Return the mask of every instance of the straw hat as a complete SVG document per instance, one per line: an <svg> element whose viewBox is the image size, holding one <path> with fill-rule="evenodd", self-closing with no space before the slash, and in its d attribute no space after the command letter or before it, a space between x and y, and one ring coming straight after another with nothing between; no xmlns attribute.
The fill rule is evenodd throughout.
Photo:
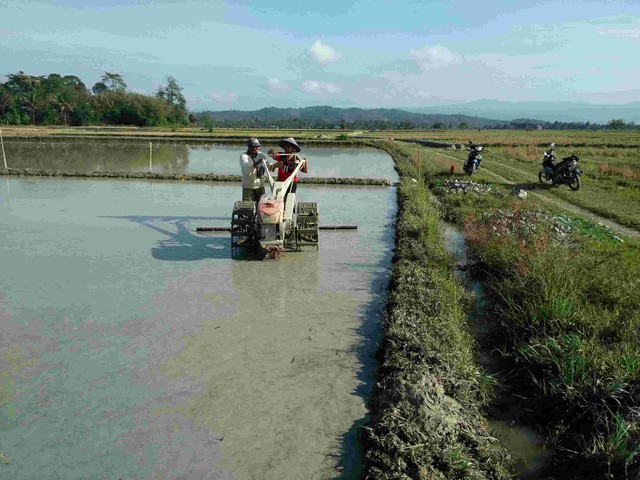
<svg viewBox="0 0 640 480"><path fill-rule="evenodd" d="M301 149L294 139L294 138L290 137L284 139L280 141L278 145L282 148L285 148L285 145L289 144L293 146L296 153L301 151Z"/></svg>

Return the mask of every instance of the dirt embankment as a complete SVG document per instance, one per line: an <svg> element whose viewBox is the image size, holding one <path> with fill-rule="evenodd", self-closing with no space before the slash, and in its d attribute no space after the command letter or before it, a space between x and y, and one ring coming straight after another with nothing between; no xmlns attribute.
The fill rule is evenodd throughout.
<svg viewBox="0 0 640 480"><path fill-rule="evenodd" d="M396 254L382 339L378 351L380 365L376 373L376 383L370 404L371 420L364 433L366 463L365 479L413 478L417 479L487 478L502 479L512 478L509 455L489 432L483 410L492 397L490 383L474 362L474 338L467 321L464 289L453 277L450 258L444 249L439 224L440 213L434 205L427 185L416 181L418 171L408 157L391 145L381 144L382 148L393 156L401 179L398 189L399 210L396 228Z"/></svg>
<svg viewBox="0 0 640 480"><path fill-rule="evenodd" d="M107 172L51 170L39 169L4 169L0 168L0 175L13 176L61 177L113 178L179 181L228 182L240 182L242 177L240 175L202 174L197 173L185 174L161 173L149 172ZM308 177L299 179L299 183L318 184L355 185L389 186L393 183L386 179L366 178L343 178L333 177L329 178L317 177Z"/></svg>

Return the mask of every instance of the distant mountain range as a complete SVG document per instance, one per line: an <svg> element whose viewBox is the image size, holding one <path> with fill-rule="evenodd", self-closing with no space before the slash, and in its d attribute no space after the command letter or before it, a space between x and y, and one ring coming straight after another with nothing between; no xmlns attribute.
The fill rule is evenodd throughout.
<svg viewBox="0 0 640 480"><path fill-rule="evenodd" d="M503 122L487 118L483 118L462 114L418 113L400 109L384 109L338 108L326 106L315 106L302 108L280 108L270 107L252 111L231 110L227 111L207 111L196 114L200 120L207 118L215 124L220 124L224 123L238 125L242 124L253 125L257 124L278 126L295 123L301 126L314 126L323 125L329 128L346 124L350 126L360 126L357 128L374 128L377 123L382 129L392 124L397 126L401 124L422 127L429 127L439 123L449 126L456 127L463 123L467 124L469 128L487 128Z"/></svg>
<svg viewBox="0 0 640 480"><path fill-rule="evenodd" d="M603 125L614 119L623 119L626 123L633 122L640 125L640 102L617 105L604 105L564 102L505 102L489 100L482 100L463 104L387 109L339 108L327 106L318 106L299 108L283 108L269 107L253 111L228 110L224 111L208 111L197 113L198 118L219 126L277 127L324 128L340 127L373 129L378 128L441 128L458 127L463 123L468 128L534 128L539 125L545 128L561 128L550 124L557 122L569 124L589 123ZM582 128L576 125L569 128Z"/></svg>
<svg viewBox="0 0 640 480"><path fill-rule="evenodd" d="M562 122L587 122L605 124L614 119L622 119L627 123L631 122L640 123L640 102L636 102L624 104L594 104L574 102L512 102L489 100L481 100L467 103L451 105L437 105L425 107L408 107L403 109L414 113L435 114L457 114L474 115L502 121L508 121L520 118L528 118L551 122L557 121Z"/></svg>

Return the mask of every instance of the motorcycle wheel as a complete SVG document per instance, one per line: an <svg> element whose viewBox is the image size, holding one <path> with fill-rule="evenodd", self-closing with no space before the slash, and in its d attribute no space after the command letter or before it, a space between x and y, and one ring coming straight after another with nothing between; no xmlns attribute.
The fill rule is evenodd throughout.
<svg viewBox="0 0 640 480"><path fill-rule="evenodd" d="M581 185L580 178L579 176L575 175L571 175L570 179L568 184L571 190L575 191L579 190Z"/></svg>
<svg viewBox="0 0 640 480"><path fill-rule="evenodd" d="M551 178L547 175L544 169L542 170L540 170L538 174L539 181L542 183L549 183L551 182Z"/></svg>

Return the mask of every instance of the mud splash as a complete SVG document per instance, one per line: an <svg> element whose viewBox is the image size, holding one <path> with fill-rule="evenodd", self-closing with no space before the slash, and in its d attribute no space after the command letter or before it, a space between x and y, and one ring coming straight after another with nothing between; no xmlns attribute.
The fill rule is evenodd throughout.
<svg viewBox="0 0 640 480"><path fill-rule="evenodd" d="M473 304L469 315L469 319L476 335L479 355L478 362L489 375L499 378L503 373L501 369L500 352L495 349L493 339L498 333L498 326L488 313L489 302L481 282L472 278L471 269L475 262L463 234L452 224L441 222L445 243L445 248L456 260L454 275L465 287L471 295ZM494 403L494 411L489 420L490 429L499 441L508 447L515 461L515 465L520 479L535 480L542 478L542 469L550 463L552 453L551 449L545 447L545 439L532 429L521 422L522 413L513 394L499 385L497 399Z"/></svg>

